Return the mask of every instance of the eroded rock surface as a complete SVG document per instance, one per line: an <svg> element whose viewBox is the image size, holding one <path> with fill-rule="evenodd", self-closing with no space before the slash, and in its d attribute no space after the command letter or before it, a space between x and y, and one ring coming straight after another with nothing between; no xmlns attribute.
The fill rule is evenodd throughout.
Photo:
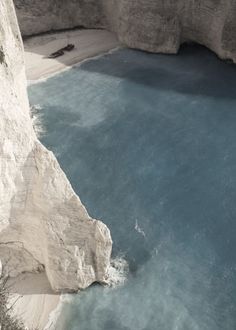
<svg viewBox="0 0 236 330"><path fill-rule="evenodd" d="M60 0L14 0L15 2L21 30L23 35L30 35L51 30L70 28L82 25L87 28L105 28L116 32L119 37L120 41L131 47L153 52L172 53L176 53L183 42L195 42L204 45L212 50L222 58L227 59L231 59L236 62L236 0L85 0L70 0L66 1Z"/></svg>
<svg viewBox="0 0 236 330"><path fill-rule="evenodd" d="M14 276L27 271L32 272L45 271L53 289L57 291L74 291L88 286L95 281L105 282L110 261L112 243L109 230L102 222L90 218L79 198L74 192L71 186L53 154L49 151L38 141L33 128L30 116L26 88L22 43L16 19L14 7L11 0L2 0L0 5L0 143L0 258L4 272Z"/></svg>

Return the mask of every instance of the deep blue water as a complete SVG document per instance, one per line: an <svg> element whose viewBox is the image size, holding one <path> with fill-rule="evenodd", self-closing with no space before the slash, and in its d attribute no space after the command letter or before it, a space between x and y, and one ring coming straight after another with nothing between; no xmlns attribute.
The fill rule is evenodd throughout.
<svg viewBox="0 0 236 330"><path fill-rule="evenodd" d="M41 106L42 121L46 131L41 140L49 149L53 150L76 191L92 216L105 222L111 230L114 243L113 256L123 255L130 265L130 271L126 284L121 288L111 289L94 286L81 293L70 303L66 303L57 329L73 330L236 330L236 324L236 66L221 61L203 47L182 47L179 56L150 54L131 50L122 50L85 63L46 81L29 88L30 102Z"/></svg>

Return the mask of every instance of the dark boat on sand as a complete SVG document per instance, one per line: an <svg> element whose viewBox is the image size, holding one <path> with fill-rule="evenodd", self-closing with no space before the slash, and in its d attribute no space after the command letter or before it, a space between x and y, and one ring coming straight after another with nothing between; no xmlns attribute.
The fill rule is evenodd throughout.
<svg viewBox="0 0 236 330"><path fill-rule="evenodd" d="M75 48L74 44L68 44L67 46L62 48L55 52L50 54L48 57L49 58L56 58L61 56L64 55L65 50L66 51L71 51Z"/></svg>
<svg viewBox="0 0 236 330"><path fill-rule="evenodd" d="M64 55L64 51L60 50L57 51L49 55L48 58L56 58L61 56Z"/></svg>
<svg viewBox="0 0 236 330"><path fill-rule="evenodd" d="M65 47L61 49L64 51L72 51L75 47L75 45L73 44L69 44Z"/></svg>

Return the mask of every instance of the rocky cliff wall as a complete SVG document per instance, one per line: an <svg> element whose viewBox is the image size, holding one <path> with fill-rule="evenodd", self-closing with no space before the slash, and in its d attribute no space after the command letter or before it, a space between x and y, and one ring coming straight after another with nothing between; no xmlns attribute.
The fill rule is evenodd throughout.
<svg viewBox="0 0 236 330"><path fill-rule="evenodd" d="M204 45L212 50L222 58L236 60L236 0L70 0L66 1L62 0L14 0L21 29L23 35L30 35L51 30L70 28L81 25L87 28L105 28L116 32L121 42L131 47L153 52L172 53L176 53L183 42L195 42Z"/></svg>
<svg viewBox="0 0 236 330"><path fill-rule="evenodd" d="M31 121L26 90L26 82L24 68L22 43L16 19L14 7L11 0L1 0L0 5L0 259L5 273L14 276L27 271L32 272L45 271L53 289L57 291L73 291L86 287L95 281L105 282L109 265L112 244L109 230L103 223L90 218L79 198L74 192L53 154L46 149L37 139Z"/></svg>
<svg viewBox="0 0 236 330"><path fill-rule="evenodd" d="M101 1L95 0L39 0L17 0L14 1L22 34L26 36L28 35L35 34L52 30L71 28L79 26L83 26L89 28L97 27L98 28L105 28L105 18Z"/></svg>

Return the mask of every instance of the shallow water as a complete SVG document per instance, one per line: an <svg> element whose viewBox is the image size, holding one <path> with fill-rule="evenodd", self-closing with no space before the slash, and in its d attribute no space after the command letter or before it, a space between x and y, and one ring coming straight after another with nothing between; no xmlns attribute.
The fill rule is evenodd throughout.
<svg viewBox="0 0 236 330"><path fill-rule="evenodd" d="M93 286L64 304L64 309L58 324L59 330L232 330L236 329L236 111L236 67L218 60L214 55L205 49L196 47L183 47L178 56L148 54L131 50L122 50L85 63L44 82L29 88L30 103L39 105L45 132L41 139L44 144L55 153L61 165L91 216L103 220L111 230L114 242L113 257L123 255L129 264L130 271L125 285L114 289Z"/></svg>

